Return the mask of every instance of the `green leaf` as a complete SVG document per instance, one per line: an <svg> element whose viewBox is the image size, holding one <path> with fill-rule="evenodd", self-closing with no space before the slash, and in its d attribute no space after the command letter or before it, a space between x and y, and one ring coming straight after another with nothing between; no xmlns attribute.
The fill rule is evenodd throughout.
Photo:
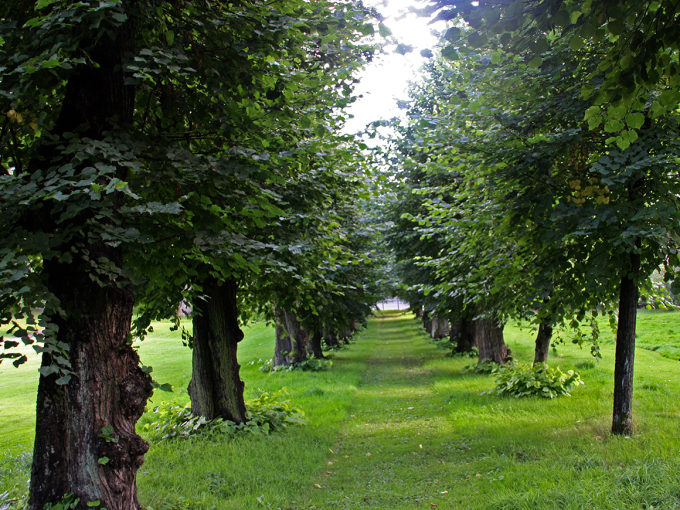
<svg viewBox="0 0 680 510"><path fill-rule="evenodd" d="M622 34L625 26L623 18L610 21L607 25L607 28L610 33L617 36Z"/></svg>
<svg viewBox="0 0 680 510"><path fill-rule="evenodd" d="M568 11L564 10L561 10L551 17L551 22L558 26L562 27L567 26L570 22L570 15Z"/></svg>
<svg viewBox="0 0 680 510"><path fill-rule="evenodd" d="M643 126L645 119L645 115L642 113L629 113L625 119L627 124L629 128L634 129L639 129Z"/></svg>
<svg viewBox="0 0 680 510"><path fill-rule="evenodd" d="M101 504L99 500L95 500L97 501L93 501L87 502L87 506L92 508L93 507L97 507Z"/></svg>
<svg viewBox="0 0 680 510"><path fill-rule="evenodd" d="M572 50L577 51L581 49L584 46L585 42L583 38L577 35L571 38L569 42L569 45Z"/></svg>
<svg viewBox="0 0 680 510"><path fill-rule="evenodd" d="M530 60L527 64L530 68L536 70L540 67L543 62L543 60L540 56L536 56Z"/></svg>
<svg viewBox="0 0 680 510"><path fill-rule="evenodd" d="M109 461L110 459L107 457L105 456L98 459L98 463L101 465L106 465Z"/></svg>
<svg viewBox="0 0 680 510"><path fill-rule="evenodd" d="M379 23L379 32L380 36L385 37L392 35L392 31L385 25L383 23Z"/></svg>
<svg viewBox="0 0 680 510"><path fill-rule="evenodd" d="M39 10L44 8L56 2L58 0L38 0L35 7L35 10Z"/></svg>
<svg viewBox="0 0 680 510"><path fill-rule="evenodd" d="M448 45L442 50L441 55L446 59L450 60L454 60L454 61L459 59L459 56L457 52L455 47L452 45Z"/></svg>
<svg viewBox="0 0 680 510"><path fill-rule="evenodd" d="M453 42L459 39L461 35L461 31L460 28L456 27L450 27L446 32L444 36L444 39L450 42Z"/></svg>
<svg viewBox="0 0 680 510"><path fill-rule="evenodd" d="M166 31L165 34L166 40L169 46L172 46L174 42L174 38L175 38L174 32L170 31Z"/></svg>

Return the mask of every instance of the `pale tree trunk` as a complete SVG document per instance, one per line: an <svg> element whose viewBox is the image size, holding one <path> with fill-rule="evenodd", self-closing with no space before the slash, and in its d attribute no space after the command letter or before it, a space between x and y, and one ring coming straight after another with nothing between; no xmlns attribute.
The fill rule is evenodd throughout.
<svg viewBox="0 0 680 510"><path fill-rule="evenodd" d="M533 366L535 366L547 363L550 345L553 329L550 323L546 321L542 321L539 325L538 331L535 343L535 355L533 363Z"/></svg>
<svg viewBox="0 0 680 510"><path fill-rule="evenodd" d="M615 362L612 433L619 435L629 435L633 433L632 407L635 343L636 318L639 293L636 280L640 267L640 254L630 253L631 266L630 273L626 273L621 279ZM628 274L632 274L634 279L628 278Z"/></svg>
<svg viewBox="0 0 680 510"><path fill-rule="evenodd" d="M50 320L59 326L57 339L65 345L74 374L67 385L56 385L56 374L39 377L36 413L36 431L29 493L31 510L36 510L71 493L80 499L79 508L87 508L86 502L96 501L109 510L139 510L136 487L136 472L143 462L148 445L134 430L152 389L150 377L141 370L138 357L128 340L135 296L127 280L119 278L103 287L90 280L91 265L75 256L73 263L43 262L48 288L60 301L67 317L52 316ZM99 141L112 126L109 120L115 116L120 126L127 126L132 119L135 93L134 87L124 85L123 58L134 37L132 21L128 21L115 30L114 38L107 34L98 41L84 41L90 59L98 65L78 65L68 81L60 115L50 132L60 136L67 132L77 132L81 126L87 126L82 135ZM83 212L65 225L57 226L47 206L32 210L32 219L42 231L59 228L81 229L87 237L91 215ZM103 258L122 268L122 251L100 242L86 246L88 258L94 261ZM40 149L41 162L30 162L29 171L44 170L57 155L58 149L45 143ZM108 441L100 437L103 428L110 426L114 429ZM119 168L115 176L125 181L127 175L126 168ZM43 366L50 364L49 356L43 354ZM71 246L61 246L67 252ZM129 7L133 2L123 1Z"/></svg>
<svg viewBox="0 0 680 510"><path fill-rule="evenodd" d="M436 339L439 326L439 317L435 316L431 318L429 325L428 331L427 331L429 335L432 339Z"/></svg>
<svg viewBox="0 0 680 510"><path fill-rule="evenodd" d="M192 414L204 417L209 420L220 418L238 423L245 422L244 384L240 377L240 366L237 359L237 346L244 336L238 324L237 298L237 283L231 280L220 283L210 276L202 283L205 299L197 299L193 304L192 378L188 390L191 401Z"/></svg>

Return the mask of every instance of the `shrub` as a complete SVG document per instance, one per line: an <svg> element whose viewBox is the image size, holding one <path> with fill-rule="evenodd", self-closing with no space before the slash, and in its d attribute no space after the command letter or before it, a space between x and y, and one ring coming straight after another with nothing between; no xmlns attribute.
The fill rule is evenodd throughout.
<svg viewBox="0 0 680 510"><path fill-rule="evenodd" d="M485 361L485 362L469 365L462 368L461 373L487 374L495 373L498 369L503 368L503 366L492 361Z"/></svg>
<svg viewBox="0 0 680 510"><path fill-rule="evenodd" d="M259 370L263 372L301 371L311 371L316 372L329 370L332 366L333 362L329 359L317 359L311 358L298 363L294 363L288 366L281 366L273 367L273 361L271 358L264 361L260 359L259 362L260 363Z"/></svg>
<svg viewBox="0 0 680 510"><path fill-rule="evenodd" d="M497 366L491 371L496 375L495 382L495 388L486 393L490 394L507 395L516 397L537 396L551 399L561 395L571 396L569 391L572 387L584 384L577 372L569 370L566 374L559 369L541 365L533 367L523 364L516 364L509 366Z"/></svg>
<svg viewBox="0 0 680 510"><path fill-rule="evenodd" d="M462 352L453 352L455 351L450 352L445 355L446 357L459 358L479 358L479 351L477 347L473 347L470 351ZM469 367L464 367L467 368Z"/></svg>
<svg viewBox="0 0 680 510"><path fill-rule="evenodd" d="M278 401L284 393L284 389L272 394L263 391L258 397L246 402L246 422L239 424L219 418L214 420L207 420L201 416L197 417L192 415L189 406L182 406L163 403L153 409L156 418L142 427L151 442L174 438L186 438L196 436L225 436L233 438L240 434L268 435L272 432L281 431L289 425L305 425L303 410L287 401Z"/></svg>

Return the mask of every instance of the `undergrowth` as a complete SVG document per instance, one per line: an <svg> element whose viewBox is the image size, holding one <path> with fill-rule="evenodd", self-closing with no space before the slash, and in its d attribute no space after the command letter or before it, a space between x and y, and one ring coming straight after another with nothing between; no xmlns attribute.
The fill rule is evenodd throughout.
<svg viewBox="0 0 680 510"><path fill-rule="evenodd" d="M192 416L190 406L182 406L163 403L153 409L154 419L142 427L150 441L157 442L168 439L175 439L199 436L208 437L222 436L235 437L240 434L268 435L272 432L280 431L291 425L306 425L303 411L289 402L279 400L284 393L284 389L272 394L263 391L259 397L246 401L246 422L238 424L232 421L220 419L208 420L201 416Z"/></svg>
<svg viewBox="0 0 680 510"><path fill-rule="evenodd" d="M260 359L258 363L260 363L259 370L263 372L280 372L289 371L287 372L298 371L319 372L329 370L333 364L332 360L328 359L320 359L312 358L286 366L273 366L273 360L271 359L264 360Z"/></svg>
<svg viewBox="0 0 680 510"><path fill-rule="evenodd" d="M561 395L571 396L569 392L572 387L584 384L577 372L570 370L565 373L558 368L551 368L546 365L538 365L533 367L527 364L518 363L504 366L496 365L490 373L495 374L495 388L485 393L517 397L536 396L551 399Z"/></svg>

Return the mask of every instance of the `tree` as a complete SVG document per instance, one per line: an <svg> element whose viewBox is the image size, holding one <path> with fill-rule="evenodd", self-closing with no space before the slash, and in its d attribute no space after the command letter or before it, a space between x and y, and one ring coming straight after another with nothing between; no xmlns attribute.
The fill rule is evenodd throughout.
<svg viewBox="0 0 680 510"><path fill-rule="evenodd" d="M0 290L3 324L13 323L14 333L43 353L37 412L37 430L30 492L32 509L75 492L82 506L97 500L110 509L138 507L134 477L148 446L134 431L153 384L131 346L130 324L136 289L152 288L169 273L148 272L146 285L133 274L151 260L181 276L172 292L156 295L166 308L185 293L198 298L208 296L202 315L206 344L235 364L235 343L240 338L234 298L237 283L230 268L257 271L241 254L260 249L262 242L245 241L234 232L242 219L277 213L271 191L259 193L228 210L208 199L218 180L235 194L262 187L251 177L262 171L253 145L264 147L283 116L290 127L300 112L275 99L295 94L276 81L280 73L269 73L278 56L301 45L315 40L321 50L330 41L310 35L310 27L290 14L305 14L316 8L303 2L200 4L192 2L114 1L101 4L14 0L0 6L0 54L3 64L0 96L6 117L0 132L0 192L2 196ZM332 12L325 4L316 13L327 19L325 34L344 17L344 7L334 3ZM258 38L215 29L224 20L247 27L262 26ZM209 228L190 236L181 235L209 221L211 215L227 226L232 219L236 228L216 233ZM250 146L241 147L231 119L240 118L246 110ZM282 135L274 140L277 152L297 142ZM273 115L258 115L264 110L252 100L266 96ZM223 80L213 71L230 63L230 73ZM261 179L285 183L286 175L261 175ZM310 121L308 128L320 136L326 128ZM208 258L201 243L217 246ZM218 38L201 41L202 29ZM282 39L286 30L297 33L297 39ZM19 365L26 357L6 353ZM302 156L318 151L318 146L303 150ZM229 340L217 346L216 334ZM318 63L319 69L331 64L327 60ZM217 406L225 394L217 391ZM262 77L263 87L253 87ZM208 193L196 192L206 185Z"/></svg>
<svg viewBox="0 0 680 510"><path fill-rule="evenodd" d="M650 116L618 110L609 112L639 126L639 133L621 150L611 147L610 133L616 130L598 122L600 109L597 97L583 93L584 87L598 88L609 78L601 69L601 55L607 54L608 44L595 44L576 49L558 38L545 51L539 66L529 65L492 47L486 53L467 47L460 50L464 59L459 71L450 74L459 81L457 94L449 93L450 101L430 121L432 134L424 138L431 146L443 139L456 140L455 149L444 152L459 162L457 168L466 168L466 155L472 155L477 163L466 175L468 200L456 208L430 200L430 220L425 222L430 232L437 228L449 235L451 244L461 242L461 226L468 229L464 248L475 254L477 269L461 273L467 275L463 285L470 288L481 285L490 289L503 313L523 315L527 307L539 309L539 341L544 341L551 324L570 318L582 319L588 311L619 300L619 312L617 365L627 368L615 374L614 433L630 433L635 304L638 288L659 264L673 265L678 223L675 175L676 120L673 115L656 116L650 113L657 90L646 90ZM448 292L459 283L450 268L462 260L459 251L449 251L431 263L446 282L438 290ZM513 294L519 306L510 305Z"/></svg>

